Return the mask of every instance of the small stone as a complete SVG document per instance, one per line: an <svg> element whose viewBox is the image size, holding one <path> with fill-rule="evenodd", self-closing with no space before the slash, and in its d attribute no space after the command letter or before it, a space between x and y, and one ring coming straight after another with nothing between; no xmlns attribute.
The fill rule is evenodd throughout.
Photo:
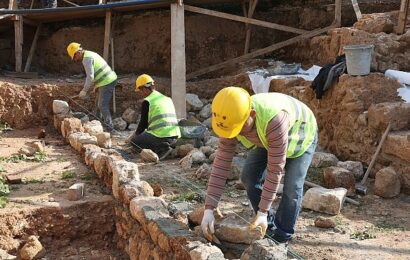
<svg viewBox="0 0 410 260"><path fill-rule="evenodd" d="M274 242L271 240L266 238L266 239L254 241L243 253L240 259L243 260L255 260L259 259L280 260L284 260L288 259L287 256L287 249L286 247L282 245L278 245Z"/></svg>
<svg viewBox="0 0 410 260"><path fill-rule="evenodd" d="M189 221L195 225L199 225L201 224L204 213L204 208L203 206L195 209L190 213L189 212L188 217Z"/></svg>
<svg viewBox="0 0 410 260"><path fill-rule="evenodd" d="M212 129L212 117L208 118L203 121L203 123L208 129Z"/></svg>
<svg viewBox="0 0 410 260"><path fill-rule="evenodd" d="M337 167L343 168L353 173L355 180L360 180L362 179L364 174L363 167L362 163L357 161L350 161L340 162L340 160L337 164Z"/></svg>
<svg viewBox="0 0 410 260"><path fill-rule="evenodd" d="M186 170L191 169L193 163L192 158L192 156L188 155L186 156L179 161L180 166L181 164L182 169Z"/></svg>
<svg viewBox="0 0 410 260"><path fill-rule="evenodd" d="M134 131L138 128L138 125L136 124L130 124L128 127L129 130Z"/></svg>
<svg viewBox="0 0 410 260"><path fill-rule="evenodd" d="M104 132L97 134L97 142L100 147L108 149L111 148L112 144L111 138L111 134L108 132Z"/></svg>
<svg viewBox="0 0 410 260"><path fill-rule="evenodd" d="M20 154L28 156L33 156L34 154L35 152L36 154L36 149L32 147L26 145L24 146L21 148L20 147L19 154Z"/></svg>
<svg viewBox="0 0 410 260"><path fill-rule="evenodd" d="M158 155L151 150L149 149L142 149L141 153L140 154L141 158L143 162L152 162L156 163L159 162L159 158Z"/></svg>
<svg viewBox="0 0 410 260"><path fill-rule="evenodd" d="M200 166L197 170L195 174L198 179L208 179L211 173L212 167L209 165L205 163L204 164Z"/></svg>
<svg viewBox="0 0 410 260"><path fill-rule="evenodd" d="M25 244L20 250L20 256L22 260L26 260L39 259L45 256L46 252L46 251L36 236L30 236L27 240Z"/></svg>
<svg viewBox="0 0 410 260"><path fill-rule="evenodd" d="M400 175L395 171L393 167L388 167L382 169L376 173L375 180L375 188L374 193L379 196L385 198L392 198L397 196L400 194L401 184L400 179Z"/></svg>
<svg viewBox="0 0 410 260"><path fill-rule="evenodd" d="M40 139L44 139L46 137L46 133L45 129L41 129L38 134L37 138Z"/></svg>
<svg viewBox="0 0 410 260"><path fill-rule="evenodd" d="M70 109L69 105L66 101L58 100L53 100L53 113L56 114L61 114L65 115L69 113Z"/></svg>
<svg viewBox="0 0 410 260"><path fill-rule="evenodd" d="M320 216L316 218L314 222L315 226L321 228L334 228L336 225L335 221L329 218L325 218L325 217Z"/></svg>
<svg viewBox="0 0 410 260"><path fill-rule="evenodd" d="M191 156L192 158L192 163L195 164L199 164L203 163L207 160L206 156L202 152L197 149L193 149L195 150L192 150L188 156Z"/></svg>
<svg viewBox="0 0 410 260"><path fill-rule="evenodd" d="M339 161L335 155L329 153L319 152L315 152L312 160L311 167L316 168L318 168L336 166L338 162Z"/></svg>
<svg viewBox="0 0 410 260"><path fill-rule="evenodd" d="M240 180L236 180L234 186L236 189L240 190L244 190L246 189L242 182Z"/></svg>
<svg viewBox="0 0 410 260"><path fill-rule="evenodd" d="M215 233L219 240L224 241L235 243L241 243L250 244L254 241L264 238L261 229L255 228L257 229L250 229L248 223L241 219L239 219L234 216L229 216L221 221L215 228Z"/></svg>
<svg viewBox="0 0 410 260"><path fill-rule="evenodd" d="M346 195L347 191L345 188L328 189L321 187L315 187L309 189L305 194L303 199L302 206L309 209L320 212L332 215L336 215L340 213L344 199Z"/></svg>
<svg viewBox="0 0 410 260"><path fill-rule="evenodd" d="M196 148L191 144L184 144L179 146L178 145L177 152L179 157L182 158L189 154L189 152L190 152L194 149Z"/></svg>
<svg viewBox="0 0 410 260"><path fill-rule="evenodd" d="M68 200L72 201L76 201L82 199L85 193L85 184L83 183L76 183L69 187L68 192Z"/></svg>
<svg viewBox="0 0 410 260"><path fill-rule="evenodd" d="M208 157L215 152L215 149L211 148L213 147L207 146L202 146L201 148L200 146L200 151L206 155Z"/></svg>
<svg viewBox="0 0 410 260"><path fill-rule="evenodd" d="M219 142L219 138L212 136L210 136L208 140L207 140L205 144L207 145L205 146L210 146L215 149L217 148Z"/></svg>
<svg viewBox="0 0 410 260"><path fill-rule="evenodd" d="M210 244L204 244L202 243L192 249L189 253L190 259L195 260L224 260L225 258L223 252L217 247Z"/></svg>
<svg viewBox="0 0 410 260"><path fill-rule="evenodd" d="M113 120L113 125L114 129L121 131L124 131L127 127L127 122L120 117L117 118Z"/></svg>
<svg viewBox="0 0 410 260"><path fill-rule="evenodd" d="M215 160L216 154L216 152L212 154L209 156L209 162L211 163Z"/></svg>
<svg viewBox="0 0 410 260"><path fill-rule="evenodd" d="M137 120L138 114L135 110L131 108L127 108L122 115L122 118L129 124L135 124Z"/></svg>
<svg viewBox="0 0 410 260"><path fill-rule="evenodd" d="M103 132L103 128L101 122L97 120L92 120L92 121L85 123L83 127L85 132L90 134L92 136L98 136L96 135L102 132Z"/></svg>
<svg viewBox="0 0 410 260"><path fill-rule="evenodd" d="M62 137L67 138L70 134L78 132L83 132L84 130L81 120L76 118L65 118L62 123L61 128Z"/></svg>
<svg viewBox="0 0 410 260"><path fill-rule="evenodd" d="M163 190L160 184L156 183L152 184L151 185L152 189L153 187L154 196L157 197L161 196L163 194Z"/></svg>
<svg viewBox="0 0 410 260"><path fill-rule="evenodd" d="M355 194L355 179L353 173L343 168L337 167L329 167L324 170L323 175L324 173L324 182L326 187L331 189L341 187L346 188L348 192L346 195L351 196Z"/></svg>
<svg viewBox="0 0 410 260"><path fill-rule="evenodd" d="M199 114L200 117L204 119L210 118L212 114L211 106L212 108L211 104L208 104L204 106L201 110Z"/></svg>
<svg viewBox="0 0 410 260"><path fill-rule="evenodd" d="M240 203L244 206L249 206L249 202L244 202L244 201Z"/></svg>
<svg viewBox="0 0 410 260"><path fill-rule="evenodd" d="M186 96L187 110L190 111L197 111L201 110L204 105L203 103L196 94L187 93Z"/></svg>
<svg viewBox="0 0 410 260"><path fill-rule="evenodd" d="M22 183L22 175L20 174L8 174L5 176L9 184L18 184Z"/></svg>

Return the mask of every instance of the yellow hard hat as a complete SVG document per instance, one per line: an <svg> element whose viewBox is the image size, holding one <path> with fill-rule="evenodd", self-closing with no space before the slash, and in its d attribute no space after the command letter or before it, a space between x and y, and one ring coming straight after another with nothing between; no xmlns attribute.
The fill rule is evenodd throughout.
<svg viewBox="0 0 410 260"><path fill-rule="evenodd" d="M146 74L143 74L137 77L139 78L136 79L136 83L135 90L136 92L140 91L141 88L145 86L149 86L155 83L154 82L154 81L151 76L150 76ZM148 84L150 85L147 85Z"/></svg>
<svg viewBox="0 0 410 260"><path fill-rule="evenodd" d="M70 56L72 60L73 59L75 54L81 47L81 45L80 44L75 42L71 42L67 47L67 51L69 56Z"/></svg>
<svg viewBox="0 0 410 260"><path fill-rule="evenodd" d="M240 132L243 126L248 118L249 117L252 105L251 102L251 98L249 94L245 89L237 87L226 87L219 91L214 98L212 104L212 127L214 131L219 137L226 138L233 138L237 136Z"/></svg>

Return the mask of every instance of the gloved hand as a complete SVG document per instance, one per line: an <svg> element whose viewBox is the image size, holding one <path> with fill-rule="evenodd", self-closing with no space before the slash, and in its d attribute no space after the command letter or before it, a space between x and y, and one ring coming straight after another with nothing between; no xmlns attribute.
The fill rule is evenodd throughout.
<svg viewBox="0 0 410 260"><path fill-rule="evenodd" d="M214 228L215 218L213 213L213 209L205 209L201 224L202 231L206 239L208 239L208 241L213 241Z"/></svg>
<svg viewBox="0 0 410 260"><path fill-rule="evenodd" d="M82 92L80 92L78 97L81 99L85 99L87 96L87 92L83 90L80 91Z"/></svg>
<svg viewBox="0 0 410 260"><path fill-rule="evenodd" d="M250 229L254 229L258 227L261 228L262 233L263 237L265 236L268 224L267 221L267 213L264 213L260 211L258 211L257 214L252 221L249 227Z"/></svg>

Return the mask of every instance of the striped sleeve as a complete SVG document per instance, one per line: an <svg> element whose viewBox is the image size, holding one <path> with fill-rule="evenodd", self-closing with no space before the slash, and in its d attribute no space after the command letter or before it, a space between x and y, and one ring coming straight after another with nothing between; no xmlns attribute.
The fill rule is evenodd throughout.
<svg viewBox="0 0 410 260"><path fill-rule="evenodd" d="M210 177L208 181L207 194L205 202L205 207L210 208L216 208L223 192L227 177L231 170L232 161L236 148L238 142L235 138L231 139L220 138L219 141L215 159L213 163L212 169Z"/></svg>
<svg viewBox="0 0 410 260"><path fill-rule="evenodd" d="M261 199L259 203L259 207L262 211L266 211L270 208L278 190L280 181L284 172L284 168L286 163L286 158L288 141L289 121L288 115L286 112L282 111L275 116L269 123L266 132L266 136L269 145L268 150L268 154L267 175L265 179L263 190L261 195Z"/></svg>

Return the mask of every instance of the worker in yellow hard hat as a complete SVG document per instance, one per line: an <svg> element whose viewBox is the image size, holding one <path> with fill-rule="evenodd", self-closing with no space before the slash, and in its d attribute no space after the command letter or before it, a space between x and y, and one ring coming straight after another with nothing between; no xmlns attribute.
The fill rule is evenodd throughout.
<svg viewBox="0 0 410 260"><path fill-rule="evenodd" d="M140 94L141 94L144 100L142 104L140 121L138 127L135 132L129 137L129 141L138 149L150 149L159 155L161 160L168 156L172 150L172 147L181 136L174 105L172 99L162 94L155 89L155 83L151 76L142 73L136 80L135 91Z"/></svg>
<svg viewBox="0 0 410 260"><path fill-rule="evenodd" d="M212 104L212 129L220 137L217 151L208 183L204 214L201 225L204 235L211 240L214 232L214 219L213 209L217 207L220 198L228 175L231 169L231 163L239 140L249 150L241 176L241 180L246 189L248 197L256 214L250 225L251 229L259 227L264 235L286 246L292 236L301 205L303 193L303 184L317 144L317 126L314 114L304 103L290 96L279 93L266 93L250 96L246 90L238 87L228 87L219 91L214 98ZM277 193L282 176L284 176L283 194L278 209L274 215L271 207Z"/></svg>
<svg viewBox="0 0 410 260"><path fill-rule="evenodd" d="M74 62L82 62L86 73L86 79L83 88L79 94L79 98L85 99L92 85L97 93L99 111L101 112L104 122L108 128L108 130L112 130L112 118L109 106L112 98L114 90L117 84L117 75L100 55L94 52L88 50L84 50L79 43L73 42L67 46L67 53Z"/></svg>

